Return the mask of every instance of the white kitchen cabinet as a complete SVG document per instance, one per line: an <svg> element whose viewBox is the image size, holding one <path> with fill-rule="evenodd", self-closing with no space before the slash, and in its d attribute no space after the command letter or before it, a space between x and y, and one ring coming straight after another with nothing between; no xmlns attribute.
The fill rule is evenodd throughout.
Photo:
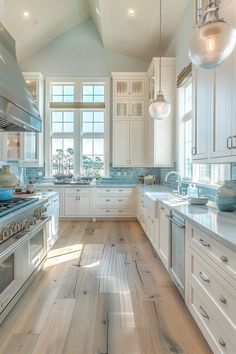
<svg viewBox="0 0 236 354"><path fill-rule="evenodd" d="M169 208L164 204L160 202L159 205L159 223L160 227L159 232L159 245L158 254L162 262L166 268L168 270L169 270L170 262L170 225L169 221L166 217L169 213Z"/></svg>
<svg viewBox="0 0 236 354"><path fill-rule="evenodd" d="M121 99L115 99L114 102L114 118L144 118L144 100L132 99L123 99L119 98Z"/></svg>
<svg viewBox="0 0 236 354"><path fill-rule="evenodd" d="M144 96L145 88L145 74L139 73L112 73L113 81L113 96L128 97L142 97Z"/></svg>
<svg viewBox="0 0 236 354"><path fill-rule="evenodd" d="M64 195L64 216L67 217L93 217L94 212L93 208L94 196L93 198L94 193L92 188L65 188Z"/></svg>
<svg viewBox="0 0 236 354"><path fill-rule="evenodd" d="M1 132L1 160L8 161L16 160L20 161L20 165L25 167L29 166L36 167L41 167L44 165L43 154L44 154L43 147L43 133L25 132ZM43 122L44 104L44 79L42 73L23 73L30 92L35 100L39 109L40 115Z"/></svg>
<svg viewBox="0 0 236 354"><path fill-rule="evenodd" d="M236 89L236 48L231 56L213 71L202 70L193 68L193 101L194 105L193 134L193 160L200 163L204 162L215 163L219 163L234 162L236 153L236 105L235 101ZM236 25L236 7L234 1L223 1L221 8L221 16L232 25Z"/></svg>
<svg viewBox="0 0 236 354"><path fill-rule="evenodd" d="M186 223L186 248L185 285L186 283L185 296L186 304L210 346L215 354L229 353L230 354L235 352L236 344L235 334L236 322L236 253L232 250L223 245L208 234L190 223Z"/></svg>
<svg viewBox="0 0 236 354"><path fill-rule="evenodd" d="M116 217L118 218L123 217L135 217L134 194L134 188L115 188L117 187L106 188L100 187L102 188L96 188L95 201L95 217Z"/></svg>
<svg viewBox="0 0 236 354"><path fill-rule="evenodd" d="M193 138L192 141L192 156L193 160L208 159L209 142L210 122L212 115L212 79L213 75L211 71L202 70L194 67L192 69L193 98L192 133Z"/></svg>
<svg viewBox="0 0 236 354"><path fill-rule="evenodd" d="M113 123L113 166L127 166L131 167L136 166L143 166L145 157L144 158L145 144L145 126L144 121L138 120L114 120Z"/></svg>
<svg viewBox="0 0 236 354"><path fill-rule="evenodd" d="M159 69L159 62L160 58L153 58L153 59L147 72L149 87L147 96L149 97L148 104L146 108L146 114L147 118L145 122L145 164L150 167L163 166L169 166L173 164L173 153L174 131L173 127L175 114L175 58L162 58L162 90L165 96L165 98L171 105L171 113L165 120L154 120L150 117L149 110L149 106L155 97L159 89L158 85Z"/></svg>

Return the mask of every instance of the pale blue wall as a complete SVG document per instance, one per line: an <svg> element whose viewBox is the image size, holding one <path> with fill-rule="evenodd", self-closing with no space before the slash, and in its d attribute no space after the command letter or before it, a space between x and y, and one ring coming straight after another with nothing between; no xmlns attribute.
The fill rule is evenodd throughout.
<svg viewBox="0 0 236 354"><path fill-rule="evenodd" d="M65 33L49 43L31 57L20 64L22 71L33 71L41 72L45 77L50 76L107 76L113 71L146 71L148 67L149 63L109 50L104 48L97 30L92 20L88 20L83 23L75 27L71 30Z"/></svg>

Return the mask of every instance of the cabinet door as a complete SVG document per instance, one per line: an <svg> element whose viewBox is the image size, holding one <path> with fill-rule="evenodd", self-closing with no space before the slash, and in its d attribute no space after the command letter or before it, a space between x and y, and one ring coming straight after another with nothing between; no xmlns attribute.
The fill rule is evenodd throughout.
<svg viewBox="0 0 236 354"><path fill-rule="evenodd" d="M144 80L139 79L129 80L129 87L128 94L132 95L133 96L143 96L144 94Z"/></svg>
<svg viewBox="0 0 236 354"><path fill-rule="evenodd" d="M233 64L234 56L230 55L228 59L216 68L214 78L214 109L215 107L214 115L212 120L211 133L211 149L210 153L211 157L221 157L230 156L232 153L232 116L233 102L235 98L233 94L233 84L234 86L233 77ZM231 1L227 7L222 9L222 15L227 22L231 23L235 23L234 14L235 10L235 6L234 1Z"/></svg>
<svg viewBox="0 0 236 354"><path fill-rule="evenodd" d="M129 105L129 109L128 116L134 118L143 118L144 116L144 101L142 100L130 100Z"/></svg>
<svg viewBox="0 0 236 354"><path fill-rule="evenodd" d="M114 82L114 96L126 96L128 95L129 85L129 81L124 79L115 79Z"/></svg>
<svg viewBox="0 0 236 354"><path fill-rule="evenodd" d="M127 118L129 115L129 100L116 99L115 101L114 99L114 114L115 118Z"/></svg>
<svg viewBox="0 0 236 354"><path fill-rule="evenodd" d="M78 216L78 201L76 196L65 196L64 202L65 200L64 207L64 212L65 216Z"/></svg>
<svg viewBox="0 0 236 354"><path fill-rule="evenodd" d="M159 245L159 251L158 253L161 260L167 269L169 269L169 264L170 256L169 258L170 248L170 227L169 222L166 216L168 213L168 209L160 203L160 213L159 211L160 219L160 226Z"/></svg>
<svg viewBox="0 0 236 354"><path fill-rule="evenodd" d="M78 215L79 217L92 216L92 198L89 196L79 196L79 206Z"/></svg>
<svg viewBox="0 0 236 354"><path fill-rule="evenodd" d="M209 131L210 123L212 112L212 73L209 71L193 68L193 125L192 123L193 131L192 130L193 137L192 142L193 140L192 154L193 159L204 159L208 158L209 140Z"/></svg>
<svg viewBox="0 0 236 354"><path fill-rule="evenodd" d="M130 166L142 166L144 165L145 157L145 126L144 121L139 121L135 120L137 121L130 121L130 148L129 146L130 152ZM122 143L123 145L123 140Z"/></svg>
<svg viewBox="0 0 236 354"><path fill-rule="evenodd" d="M129 142L129 121L119 120L121 121L113 121L113 166L129 166L130 164Z"/></svg>
<svg viewBox="0 0 236 354"><path fill-rule="evenodd" d="M232 106L233 98L232 94L233 86L233 77L232 73L233 69L233 56L231 56L215 70L214 81L214 114L212 119L211 130L211 146L210 157L222 157L231 155L231 150L232 144L231 140L232 124Z"/></svg>

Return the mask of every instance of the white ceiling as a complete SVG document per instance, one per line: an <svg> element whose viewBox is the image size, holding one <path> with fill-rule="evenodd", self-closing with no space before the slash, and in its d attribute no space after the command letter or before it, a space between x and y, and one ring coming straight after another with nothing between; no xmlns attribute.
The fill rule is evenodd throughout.
<svg viewBox="0 0 236 354"><path fill-rule="evenodd" d="M159 0L0 0L4 2L2 20L3 23L16 41L18 59L21 61L29 57L45 45L55 38L91 17L93 20L100 34L104 47L128 55L144 60L149 60L154 56L159 54L158 42L159 34ZM170 41L179 23L188 4L191 0L163 0L163 45L162 54ZM127 15L128 8L133 8L136 15L132 18ZM29 11L31 15L29 19L24 19L22 15L25 10Z"/></svg>

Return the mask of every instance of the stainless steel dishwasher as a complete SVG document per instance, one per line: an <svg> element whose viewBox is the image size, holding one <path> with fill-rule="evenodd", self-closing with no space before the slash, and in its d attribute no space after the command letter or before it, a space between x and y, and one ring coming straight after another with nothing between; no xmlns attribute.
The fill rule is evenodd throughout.
<svg viewBox="0 0 236 354"><path fill-rule="evenodd" d="M171 211L170 215L167 215L167 217L171 222L171 251L170 270L170 274L174 282L183 298L184 298L185 278L185 222L184 218L174 211Z"/></svg>

